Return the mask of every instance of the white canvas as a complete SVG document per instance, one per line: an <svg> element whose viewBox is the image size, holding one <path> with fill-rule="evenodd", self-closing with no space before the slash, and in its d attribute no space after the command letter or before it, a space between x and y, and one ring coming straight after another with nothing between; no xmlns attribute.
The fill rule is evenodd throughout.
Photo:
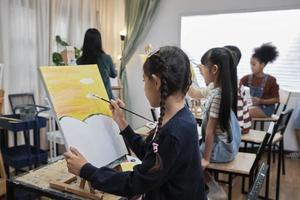
<svg viewBox="0 0 300 200"><path fill-rule="evenodd" d="M87 159L90 163L98 167L104 166L114 161L128 153L123 138L119 134L120 131L117 125L111 117L111 113L109 109L109 104L106 102L96 98L89 98L90 94L94 94L101 97L108 99L100 74L96 65L87 65L85 66L42 67L40 68L41 74L49 96L50 101L56 115L61 130L65 139L67 148L72 146L78 149Z"/></svg>

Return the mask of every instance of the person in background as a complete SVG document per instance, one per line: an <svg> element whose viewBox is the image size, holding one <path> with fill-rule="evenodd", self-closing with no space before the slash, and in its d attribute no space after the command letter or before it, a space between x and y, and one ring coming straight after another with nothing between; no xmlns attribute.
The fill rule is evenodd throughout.
<svg viewBox="0 0 300 200"><path fill-rule="evenodd" d="M254 49L254 52L251 58L250 62L251 66L252 74L247 75L242 78L241 81L242 84L250 88L250 94L252 98L252 105L249 109L250 117L253 118L263 118L270 117L274 113L275 109L275 104L279 102L279 87L277 83L276 78L268 74L264 73L264 70L268 63L273 62L278 56L278 52L275 46L271 45L270 43L266 43L259 47Z"/></svg>
<svg viewBox="0 0 300 200"><path fill-rule="evenodd" d="M200 155L196 122L192 114L185 104L184 98L191 83L191 78L190 63L186 54L178 47L167 46L161 48L156 52L148 57L143 67L144 91L149 102L152 107L160 107L160 116L156 128L152 130L146 140L134 132L125 119L123 111L120 107L124 107L124 102L111 100L110 108L114 119L118 125L121 131L120 133L124 138L137 157L142 160L142 164L134 166L133 171L121 172L105 167L98 168L90 164L86 160L76 149L72 148L64 154L69 172L79 176L91 182L93 187L102 191L121 196L132 197L139 198L141 194L143 200L206 200L205 187L202 170L199 164L201 159Z"/></svg>
<svg viewBox="0 0 300 200"><path fill-rule="evenodd" d="M237 105L236 116L237 116L242 133L244 134L248 133L251 127L251 118L249 112L245 89L242 83L240 82L239 81L237 92ZM234 78L230 79L232 80L232 85L237 84L238 77L237 74L237 67L241 58L242 55L240 49L236 46L228 45L224 47L230 50L233 55L234 59L234 66L231 70L233 71L231 73Z"/></svg>
<svg viewBox="0 0 300 200"><path fill-rule="evenodd" d="M103 82L107 93L109 98L110 99L114 99L114 97L112 91L111 83L109 78L116 78L117 76L117 72L113 63L111 56L105 53L102 46L101 34L100 33L97 29L92 28L87 30L84 37L84 41L82 49L82 54L80 58L78 58L77 63L79 65L93 64L97 64Z"/></svg>

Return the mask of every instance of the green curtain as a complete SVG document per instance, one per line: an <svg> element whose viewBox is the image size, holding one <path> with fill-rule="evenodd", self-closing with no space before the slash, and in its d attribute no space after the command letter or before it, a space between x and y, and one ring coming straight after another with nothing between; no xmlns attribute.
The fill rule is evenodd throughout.
<svg viewBox="0 0 300 200"><path fill-rule="evenodd" d="M140 43L144 39L150 28L154 18L154 15L160 1L158 0L125 0L125 16L126 36L124 42L124 48L122 53L122 57L120 71L120 77L124 90L123 88L124 95L123 93L124 100L126 103L126 107L131 107L128 96L128 83L126 73L126 66L129 61ZM130 115L126 115L127 121L131 121Z"/></svg>

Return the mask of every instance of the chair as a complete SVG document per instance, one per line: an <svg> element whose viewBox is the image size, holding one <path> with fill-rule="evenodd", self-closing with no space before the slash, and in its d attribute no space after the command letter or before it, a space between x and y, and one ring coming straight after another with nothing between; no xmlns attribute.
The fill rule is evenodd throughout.
<svg viewBox="0 0 300 200"><path fill-rule="evenodd" d="M276 198L277 200L279 197L280 181L281 163L282 161L282 173L285 174L284 150L284 133L289 121L293 111L293 109L288 109L290 110L283 111L280 115L278 120L275 125L274 130L275 134L271 139L270 137L270 142L268 145L269 149L268 158L268 164L270 167L271 152L272 146L273 146L279 143L278 165L277 169ZM242 142L244 142L245 148L247 151L247 145L248 143L253 144L261 144L265 135L266 135L266 132L251 129L248 134L244 134L241 138ZM267 185L269 184L267 178Z"/></svg>
<svg viewBox="0 0 300 200"><path fill-rule="evenodd" d="M257 200L264 181L268 171L268 165L267 165L264 163L263 162L259 170L252 187L248 195L247 196L247 200Z"/></svg>
<svg viewBox="0 0 300 200"><path fill-rule="evenodd" d="M228 175L229 176L228 181L219 181L228 184L228 200L230 200L232 195L232 181L235 176L241 176L243 177L242 188L243 193L244 191L244 177L248 177L249 179L249 189L252 184L253 180L253 179L263 152L268 143L269 139L274 133L270 130L265 135L261 144L257 152L255 153L238 152L238 153L234 160L230 162L226 163L210 163L207 168L207 170L218 173L223 173ZM273 129L272 127L269 129Z"/></svg>
<svg viewBox="0 0 300 200"><path fill-rule="evenodd" d="M280 107L282 107L281 112L285 110L287 106L291 93L280 89L279 92L279 103L276 105L274 113L271 117L261 118L252 118L252 120L254 123L254 129L256 129L257 122L260 122L261 128L260 126L260 130L264 131L264 123L267 122L276 122L279 118L278 112Z"/></svg>

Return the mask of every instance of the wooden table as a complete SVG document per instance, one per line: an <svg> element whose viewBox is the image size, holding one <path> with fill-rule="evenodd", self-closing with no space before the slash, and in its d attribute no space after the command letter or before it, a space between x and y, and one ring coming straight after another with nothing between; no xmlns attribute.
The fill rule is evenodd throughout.
<svg viewBox="0 0 300 200"><path fill-rule="evenodd" d="M46 196L50 198L67 200L65 199L83 200L84 198L78 196L73 194L64 192L50 188L49 183L52 181L60 181L73 174L68 173L65 160L60 160L53 163L40 168L35 170L32 170L25 174L12 178L7 181L7 199L11 200L15 198L15 192L17 188L36 193L42 196ZM111 194L103 193L103 200L116 200L125 199Z"/></svg>

